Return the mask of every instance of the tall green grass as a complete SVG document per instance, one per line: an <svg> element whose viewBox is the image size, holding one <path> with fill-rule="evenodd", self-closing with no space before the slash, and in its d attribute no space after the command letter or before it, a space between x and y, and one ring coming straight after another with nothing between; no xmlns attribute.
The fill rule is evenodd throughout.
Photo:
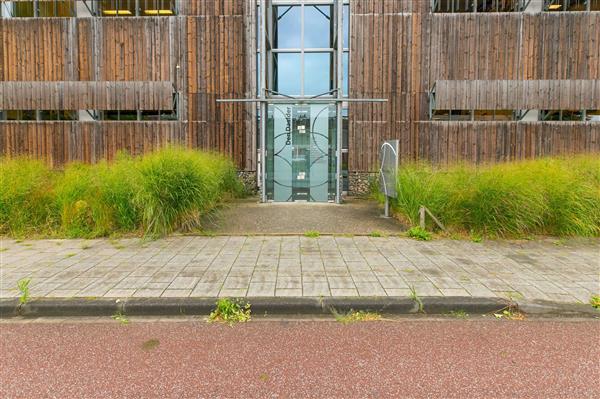
<svg viewBox="0 0 600 399"><path fill-rule="evenodd" d="M490 236L522 236L532 234L546 234L562 236L600 236L600 158L593 156L578 156L569 158L552 158L482 166L458 165L445 168L436 168L427 164L416 164L404 165L400 168L397 185L398 197L392 201L392 207L397 214L413 225L419 224L419 206L424 205L447 226L456 231L474 232Z"/></svg>
<svg viewBox="0 0 600 399"><path fill-rule="evenodd" d="M242 186L237 177L236 169L232 162L220 155L179 148L166 148L142 157L131 157L121 153L113 163L104 162L93 165L75 163L67 165L63 171L52 171L43 163L22 158L2 160L0 202L0 233L14 236L23 235L50 235L72 237L98 237L117 233L136 232L152 236L164 235L179 229L188 229L198 227L200 218L223 201L242 193Z"/></svg>
<svg viewBox="0 0 600 399"><path fill-rule="evenodd" d="M41 161L18 158L16 159L0 159L0 231L6 234L17 237L27 236L40 229L49 231L56 222L56 211L54 201L53 183L56 177Z"/></svg>

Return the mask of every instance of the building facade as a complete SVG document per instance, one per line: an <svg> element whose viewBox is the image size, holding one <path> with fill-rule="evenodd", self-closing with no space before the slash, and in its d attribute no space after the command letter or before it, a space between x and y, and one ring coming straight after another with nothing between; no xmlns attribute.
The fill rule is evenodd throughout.
<svg viewBox="0 0 600 399"><path fill-rule="evenodd" d="M119 150L139 154L170 144L220 151L232 158L248 181L258 184L264 201L340 201L343 192L365 190L368 178L377 170L379 146L387 139L398 139L400 162L423 160L441 164L464 161L481 163L585 152L600 152L600 0L71 0L1 1L0 38L0 155L24 154L46 159L57 167L72 161L94 162L113 158Z"/></svg>

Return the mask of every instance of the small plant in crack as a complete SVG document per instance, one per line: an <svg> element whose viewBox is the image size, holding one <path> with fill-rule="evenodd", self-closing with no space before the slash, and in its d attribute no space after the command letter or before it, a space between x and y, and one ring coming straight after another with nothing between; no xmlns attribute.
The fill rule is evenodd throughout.
<svg viewBox="0 0 600 399"><path fill-rule="evenodd" d="M317 231L309 230L311 231L306 231L304 234L305 237L314 238L318 238L320 235L321 234Z"/></svg>
<svg viewBox="0 0 600 399"><path fill-rule="evenodd" d="M249 321L251 317L250 303L244 303L240 300L227 298L221 298L216 303L216 309L209 315L209 322L220 322L229 324L230 326L236 323L241 323Z"/></svg>
<svg viewBox="0 0 600 399"><path fill-rule="evenodd" d="M127 316L120 311L117 311L112 317L111 315L112 319L118 322L122 325L126 325L129 324L129 319L126 317Z"/></svg>
<svg viewBox="0 0 600 399"><path fill-rule="evenodd" d="M494 313L494 317L498 319L502 319L515 320L520 321L525 319L525 315L517 310L510 306L509 306L496 313Z"/></svg>
<svg viewBox="0 0 600 399"><path fill-rule="evenodd" d="M595 308L596 309L600 310L600 295L592 295L589 302L590 302L591 306Z"/></svg>
<svg viewBox="0 0 600 399"><path fill-rule="evenodd" d="M409 286L410 292L409 297L417 304L419 313L425 313L423 303L421 299L417 293L415 287L413 286Z"/></svg>
<svg viewBox="0 0 600 399"><path fill-rule="evenodd" d="M455 318L462 319L467 319L469 316L469 314L464 311L465 310L459 309L457 310L453 310L449 312L449 315Z"/></svg>
<svg viewBox="0 0 600 399"><path fill-rule="evenodd" d="M373 231L368 235L371 237L375 238L384 237L384 233L383 233L379 231Z"/></svg>
<svg viewBox="0 0 600 399"><path fill-rule="evenodd" d="M19 299L19 303L22 305L26 304L30 299L30 294L29 285L32 279L28 278L22 278L24 279L20 279L17 283L17 287L20 293Z"/></svg>
<svg viewBox="0 0 600 399"><path fill-rule="evenodd" d="M429 241L432 239L432 235L426 230L418 226L415 226L410 229L406 232L407 236L414 239L422 241Z"/></svg>
<svg viewBox="0 0 600 399"><path fill-rule="evenodd" d="M333 306L330 309L336 321L337 321L343 324L348 324L358 322L376 321L381 320L381 314L375 312L359 310L360 311L351 310L345 313L337 311Z"/></svg>

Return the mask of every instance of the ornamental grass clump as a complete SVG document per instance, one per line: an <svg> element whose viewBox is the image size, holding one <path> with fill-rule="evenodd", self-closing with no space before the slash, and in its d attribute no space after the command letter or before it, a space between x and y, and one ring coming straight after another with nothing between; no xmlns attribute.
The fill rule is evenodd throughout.
<svg viewBox="0 0 600 399"><path fill-rule="evenodd" d="M139 212L132 200L135 193L135 185L137 178L133 160L125 155L120 155L115 163L109 164L104 162L94 165L87 165L76 163L68 165L56 185L56 200L61 216L61 232L68 237L82 237L89 238L109 235L118 232L134 231L139 223Z"/></svg>
<svg viewBox="0 0 600 399"><path fill-rule="evenodd" d="M53 206L53 184L55 180L55 176L48 166L42 161L18 157L13 159L0 158L0 233L16 237L28 236L37 233L51 231L56 223L58 214Z"/></svg>
<svg viewBox="0 0 600 399"><path fill-rule="evenodd" d="M0 198L0 233L12 236L28 236L32 235L91 238L121 233L139 233L150 236L161 236L177 230L188 230L199 226L200 218L225 200L242 194L242 185L237 176L235 165L225 157L216 154L180 148L166 148L141 157L133 157L119 153L114 161L90 165L75 163L66 165L63 171L52 170L42 162L25 159L2 159Z"/></svg>
<svg viewBox="0 0 600 399"><path fill-rule="evenodd" d="M481 166L467 165L457 165L444 168L436 168L427 164L404 165L400 168L397 185L398 197L392 201L392 207L398 216L413 226L419 224L419 208L424 205L447 227L453 230L489 236L516 237L532 234L548 234L562 236L600 236L600 159L592 156L578 156L569 158L552 158Z"/></svg>

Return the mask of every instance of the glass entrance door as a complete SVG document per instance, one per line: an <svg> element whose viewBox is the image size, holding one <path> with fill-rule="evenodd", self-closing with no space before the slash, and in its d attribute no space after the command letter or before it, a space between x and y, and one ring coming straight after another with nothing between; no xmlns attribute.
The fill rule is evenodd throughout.
<svg viewBox="0 0 600 399"><path fill-rule="evenodd" d="M337 130L336 106L331 104L310 104L306 105L284 104L269 104L266 133L266 189L267 199L278 202L295 201L321 202L334 201L336 194L336 154Z"/></svg>

